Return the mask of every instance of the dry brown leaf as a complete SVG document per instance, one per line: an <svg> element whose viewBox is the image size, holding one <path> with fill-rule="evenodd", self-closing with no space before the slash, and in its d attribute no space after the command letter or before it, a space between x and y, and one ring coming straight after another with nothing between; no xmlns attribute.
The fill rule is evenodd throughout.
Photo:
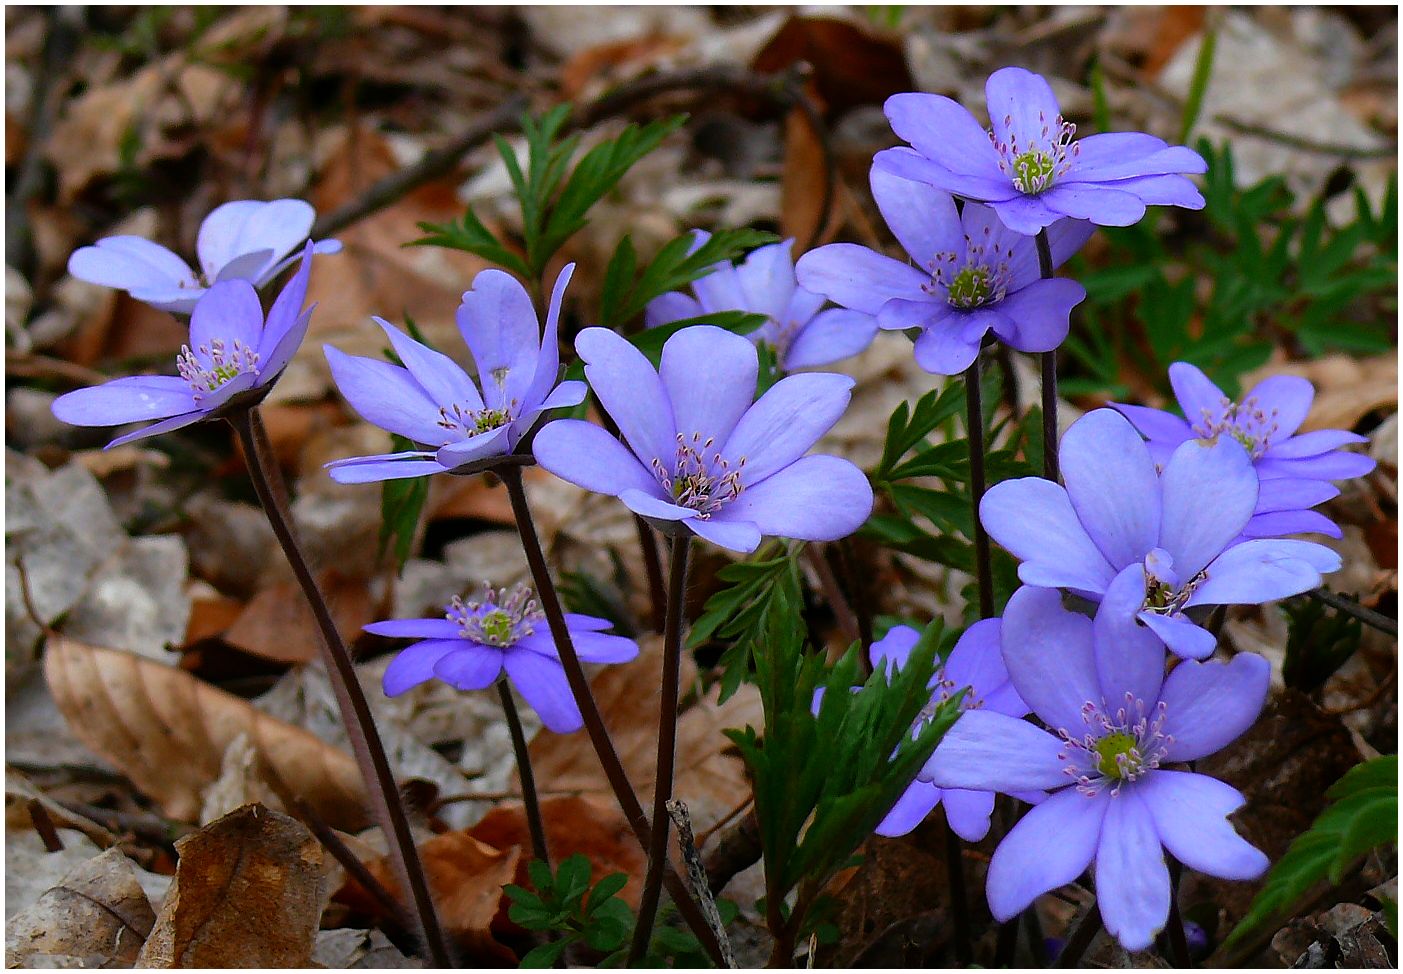
<svg viewBox="0 0 1403 974"><path fill-rule="evenodd" d="M833 241L840 226L840 215L835 199L830 202L826 222L821 228L818 223L824 216L822 209L828 186L829 177L823 147L807 115L796 107L786 116L784 162L781 189L781 232L783 236L794 238L800 247L807 246L810 240L816 246Z"/></svg>
<svg viewBox="0 0 1403 974"><path fill-rule="evenodd" d="M49 640L45 657L45 673L57 705L75 735L88 747L114 764L172 818L189 822L198 819L206 789L219 777L225 752L240 735L246 735L259 755L264 776L274 787L297 795L331 826L353 832L369 824L365 794L359 773L351 756L301 729L260 712L244 700L209 685L180 670L146 660L131 653L91 646L58 635Z"/></svg>
<svg viewBox="0 0 1403 974"><path fill-rule="evenodd" d="M6 931L6 966L47 966L36 962L42 957L58 956L83 959L83 966L132 967L157 918L129 860L115 847L77 867L29 907L8 920Z"/></svg>
<svg viewBox="0 0 1403 974"><path fill-rule="evenodd" d="M788 20L752 61L752 69L764 73L780 72L801 61L812 65L818 98L836 116L860 104L880 105L890 95L915 89L902 46L890 37L877 35L856 18L794 16Z"/></svg>
<svg viewBox="0 0 1403 974"><path fill-rule="evenodd" d="M288 582L275 585L258 593L223 635L225 642L248 653L278 662L297 664L311 662L319 653L320 630L304 595L297 583ZM374 610L366 582L361 579L344 577L334 571L323 572L320 580L321 588L342 638L350 643L359 635L361 627L373 621Z"/></svg>
<svg viewBox="0 0 1403 974"><path fill-rule="evenodd" d="M326 876L321 846L301 822L254 803L243 807L176 842L179 859L176 878L137 962L143 967L309 967L322 909Z"/></svg>

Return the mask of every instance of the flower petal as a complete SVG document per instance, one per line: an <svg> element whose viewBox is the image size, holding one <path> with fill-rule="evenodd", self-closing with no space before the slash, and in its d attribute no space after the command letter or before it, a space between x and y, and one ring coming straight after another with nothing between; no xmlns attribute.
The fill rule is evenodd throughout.
<svg viewBox="0 0 1403 974"><path fill-rule="evenodd" d="M70 257L66 268L73 277L93 284L126 290L134 288L148 288L179 290L184 283L195 284L195 273L186 262L167 248L139 236L119 235L100 239L94 246L78 248Z"/></svg>
<svg viewBox="0 0 1403 974"><path fill-rule="evenodd" d="M1004 201L1021 198L1011 180L997 170L997 156L993 157L994 167L985 172L974 174L956 171L909 148L902 146L880 151L873 158L874 167L909 180L924 182L938 189L969 200L987 201L1001 206Z"/></svg>
<svg viewBox="0 0 1403 974"><path fill-rule="evenodd" d="M575 264L571 263L564 266L558 275L552 289L544 328L540 337L537 341L539 350L533 375L521 401L522 411L533 409L546 398L560 377L559 340L558 336L559 322L565 291L574 273Z"/></svg>
<svg viewBox="0 0 1403 974"><path fill-rule="evenodd" d="M1060 739L1019 718L980 709L963 712L944 736L919 775L921 780L928 780L940 787L1003 792L1060 788L1070 783L1063 760L1059 758L1064 743Z"/></svg>
<svg viewBox="0 0 1403 974"><path fill-rule="evenodd" d="M999 321L998 314L986 312L952 312L937 308L937 314L925 321L923 331L915 341L914 350L915 361L923 370L936 375L957 375L968 369L978 357L983 333Z"/></svg>
<svg viewBox="0 0 1403 974"><path fill-rule="evenodd" d="M476 387L463 369L447 356L416 341L382 318L372 317L387 336L396 355L413 378L422 388L430 401L448 409L457 404L466 410L476 411L483 409L483 402Z"/></svg>
<svg viewBox="0 0 1403 974"><path fill-rule="evenodd" d="M713 326L694 326L682 329L669 338L663 348L659 373L664 392L671 405L677 432L690 442L694 433L718 448L727 441L738 421L754 401L758 370L756 347L746 338Z"/></svg>
<svg viewBox="0 0 1403 974"><path fill-rule="evenodd" d="M974 698L984 698L1006 686L1010 679L1002 653L1001 640L1001 621L997 619L983 619L974 623L963 633L946 659L942 669L943 677L958 687L970 686ZM1021 713L1028 712L1026 706Z"/></svg>
<svg viewBox="0 0 1403 974"><path fill-rule="evenodd" d="M333 378L342 395L356 412L367 421L387 431L401 435L417 443L439 446L446 442L447 436L440 424L439 406L431 401L407 370L387 362L369 358L349 355L327 344L324 349Z"/></svg>
<svg viewBox="0 0 1403 974"><path fill-rule="evenodd" d="M735 466L744 460L742 479L747 486L757 483L788 466L808 451L841 417L849 402L854 381L850 376L832 373L807 373L785 377L773 386L743 414L720 452Z"/></svg>
<svg viewBox="0 0 1403 974"><path fill-rule="evenodd" d="M1325 546L1303 541L1264 539L1243 542L1228 549L1211 562L1206 570L1207 578L1195 588L1188 605L1214 605L1259 604L1284 598L1318 587L1322 582L1320 565L1328 565L1327 571L1337 570L1342 563L1339 555Z"/></svg>
<svg viewBox="0 0 1403 974"><path fill-rule="evenodd" d="M1077 151L1067 180L1078 182L1099 182L1171 174L1198 174L1206 171L1206 163L1198 153L1184 146L1172 146L1155 136L1136 132L1117 132L1090 135L1076 141Z"/></svg>
<svg viewBox="0 0 1403 974"><path fill-rule="evenodd" d="M1227 817L1245 804L1245 798L1233 787L1206 775L1157 769L1135 785L1137 793L1149 810L1159 839L1172 855L1189 868L1218 878L1243 881L1257 879L1270 865L1268 858L1239 835Z"/></svg>
<svg viewBox="0 0 1403 974"><path fill-rule="evenodd" d="M684 521L686 526L700 537L720 547L745 553L752 552L758 547L763 535L756 525L750 522L737 520L699 519Z"/></svg>
<svg viewBox="0 0 1403 974"><path fill-rule="evenodd" d="M1130 404L1108 403L1109 407L1115 409L1127 418L1137 430L1149 440L1163 442L1174 446L1194 436L1187 423L1181 418L1165 411Z"/></svg>
<svg viewBox="0 0 1403 974"><path fill-rule="evenodd" d="M1164 675L1165 659L1163 645L1154 631L1139 624L1137 616L1144 602L1146 581L1144 567L1137 563L1123 569L1109 587L1097 611L1093 624L1096 666L1103 699L1113 704L1123 699L1126 694L1150 704L1158 699Z"/></svg>
<svg viewBox="0 0 1403 974"><path fill-rule="evenodd" d="M941 800L943 790L926 782L914 779L911 784L902 794L892 808L875 828L876 834L887 837L896 837L908 834L920 824Z"/></svg>
<svg viewBox="0 0 1403 974"><path fill-rule="evenodd" d="M1118 411L1103 408L1089 412L1071 426L1060 443L1059 458L1068 496L1082 526L1112 566L1117 569L1142 561L1158 544L1161 528L1160 485L1155 466L1142 437Z"/></svg>
<svg viewBox="0 0 1403 974"><path fill-rule="evenodd" d="M459 624L442 617L430 618L398 619L380 621L364 626L363 631L380 636L439 640L462 640Z"/></svg>
<svg viewBox="0 0 1403 974"><path fill-rule="evenodd" d="M1062 183L1041 194L1040 199L1048 209L1063 216L1088 220L1100 226L1129 226L1138 222L1144 215L1146 206L1139 198L1127 192L1092 183Z"/></svg>
<svg viewBox="0 0 1403 974"><path fill-rule="evenodd" d="M1368 442L1367 438L1344 430L1318 430L1290 437L1277 443L1266 451L1264 456L1274 459L1293 459L1317 456L1346 445L1364 443Z"/></svg>
<svg viewBox="0 0 1403 974"><path fill-rule="evenodd" d="M875 167L870 171L870 183L873 197L888 227L915 263L921 267L931 266L936 254L950 253L961 259L965 253L965 234L953 198L947 193L922 182L907 179Z"/></svg>
<svg viewBox="0 0 1403 974"><path fill-rule="evenodd" d="M830 308L817 314L800 330L784 353L783 368L790 370L831 364L864 351L872 342L878 329L876 318L869 314L842 308Z"/></svg>
<svg viewBox="0 0 1403 974"><path fill-rule="evenodd" d="M1085 299L1087 291L1077 282L1064 277L1034 281L1023 288L1009 294L994 307L1015 326L1011 329L994 328L1000 338L1015 349L1027 352L1045 352L1059 347L1068 334L1071 310Z"/></svg>
<svg viewBox="0 0 1403 974"><path fill-rule="evenodd" d="M645 328L651 328L674 322L700 317L704 313L699 301L683 292L668 292L654 299L647 304L645 311Z"/></svg>
<svg viewBox="0 0 1403 974"><path fill-rule="evenodd" d="M382 678L383 692L388 696L396 696L433 678L435 665L447 655L464 648L465 641L455 638L445 639L434 639L417 643L406 648L396 655L387 667Z"/></svg>
<svg viewBox="0 0 1403 974"><path fill-rule="evenodd" d="M943 789L941 797L950 829L967 842L980 842L989 831L995 796L993 792L958 789Z"/></svg>
<svg viewBox="0 0 1403 974"><path fill-rule="evenodd" d="M1195 624L1182 615L1163 615L1143 610L1137 617L1176 655L1185 659L1205 659L1213 654L1217 645L1217 638L1209 631Z"/></svg>
<svg viewBox="0 0 1403 974"><path fill-rule="evenodd" d="M621 442L599 426L582 420L565 419L549 422L536 435L532 445L532 451L540 465L561 479L591 491L616 496L629 489L658 493L661 489L656 479Z"/></svg>
<svg viewBox="0 0 1403 974"><path fill-rule="evenodd" d="M751 251L736 269L736 275L745 299L744 309L763 314L774 320L780 320L788 308L796 288L792 249L795 241L791 238L784 241L759 247Z"/></svg>
<svg viewBox="0 0 1403 974"><path fill-rule="evenodd" d="M502 426L491 430L471 436L466 440L453 442L445 445L436 452L435 460L446 469L451 470L491 456L504 454L510 451L513 445L511 438L512 426Z"/></svg>
<svg viewBox="0 0 1403 974"><path fill-rule="evenodd" d="M1049 141L1047 133L1062 113L1049 83L1041 76L1023 68L1011 66L999 69L990 75L985 84L986 105L994 137L999 143L1024 147L1044 147Z"/></svg>
<svg viewBox="0 0 1403 974"><path fill-rule="evenodd" d="M986 883L986 891L991 912L1001 922L1006 922L1031 905L1038 896L1073 882L1083 873L1096 853L1107 808L1111 800L1106 796L1088 797L1071 788L1065 788L1034 807L1013 827L996 849L990 862Z"/></svg>
<svg viewBox="0 0 1403 974"><path fill-rule="evenodd" d="M1125 788L1118 797L1109 799L1096 854L1095 875L1097 902L1106 930L1129 951L1147 950L1168 919L1171 890L1170 878L1152 816L1135 788Z"/></svg>
<svg viewBox="0 0 1403 974"><path fill-rule="evenodd" d="M635 641L622 636L594 631L571 629L571 640L581 660L594 663L622 663L631 661L639 656L639 645Z"/></svg>
<svg viewBox="0 0 1403 974"><path fill-rule="evenodd" d="M1270 666L1263 657L1251 653L1239 653L1229 663L1182 661L1167 677L1159 699L1167 706L1163 732L1173 737L1165 757L1174 762L1197 760L1217 751L1238 737L1255 721L1266 701L1270 678Z"/></svg>
<svg viewBox="0 0 1403 974"><path fill-rule="evenodd" d="M1154 205L1174 206L1191 210L1202 210L1206 202L1199 188L1189 179L1182 175L1166 175L1134 177L1103 184L1113 189L1133 195L1147 206Z"/></svg>
<svg viewBox="0 0 1403 974"><path fill-rule="evenodd" d="M207 357L214 342L221 342L230 350L237 342L252 351L258 351L264 322L262 306L252 284L242 279L216 283L201 296L191 315L189 345L202 357Z"/></svg>
<svg viewBox="0 0 1403 974"><path fill-rule="evenodd" d="M489 269L480 272L473 281L471 290L464 293L456 313L457 326L472 353L484 402L491 408L503 408L513 400L524 401L535 374L541 347L540 325L526 289L517 279L504 271Z"/></svg>
<svg viewBox="0 0 1403 974"><path fill-rule="evenodd" d="M839 243L824 246L804 254L795 266L798 283L808 291L824 295L835 303L849 309L875 315L889 299L900 298L916 301L929 301L929 295L921 289L930 279L928 275L904 263L855 244Z"/></svg>
<svg viewBox="0 0 1403 974"><path fill-rule="evenodd" d="M64 423L76 426L116 426L132 422L156 420L190 412L198 408L188 383L176 376L131 376L115 379L97 386L74 390L55 399L51 407L54 416Z"/></svg>
<svg viewBox="0 0 1403 974"><path fill-rule="evenodd" d="M1083 724L1083 705L1100 702L1102 695L1098 676L1092 620L1063 608L1059 591L1023 585L1010 598L1003 617L1001 646L1010 681L1033 712L1053 730L1064 730L1077 735ZM1051 787L1044 784L1027 787Z"/></svg>
<svg viewBox="0 0 1403 974"><path fill-rule="evenodd" d="M105 450L110 449L141 439L182 428L205 419L207 415L206 411L201 409L191 412L182 414L165 419L135 431L118 436L104 446Z"/></svg>
<svg viewBox="0 0 1403 974"><path fill-rule="evenodd" d="M270 252L265 264L272 265L296 248L308 235L315 219L315 210L305 201L294 199L281 199L272 201L232 201L215 208L203 220L197 239L197 251L206 280L215 280L224 266L240 256L265 249ZM257 280L259 273L249 275L249 281Z"/></svg>
<svg viewBox="0 0 1403 974"><path fill-rule="evenodd" d="M1078 518L1064 488L1041 478L1030 477L1004 481L991 488L981 502L979 515L990 537L1023 562L1018 574L1025 582L1051 587L1066 587L1094 593L1104 592L1116 573L1088 535Z"/></svg>
<svg viewBox="0 0 1403 974"><path fill-rule="evenodd" d="M603 407L617 424L630 448L646 465L656 458L671 467L677 448L676 438L677 430L671 405L659 376L642 352L614 332L592 326L582 331L576 338L576 348L585 363L586 378Z"/></svg>
<svg viewBox="0 0 1403 974"><path fill-rule="evenodd" d="M467 691L485 689L496 681L502 670L504 654L500 649L471 642L460 638L453 641L454 650L442 656L433 666L433 675L460 690Z"/></svg>
<svg viewBox="0 0 1403 974"><path fill-rule="evenodd" d="M894 132L922 155L954 173L977 175L995 183L1001 175L998 168L998 156L985 130L967 109L948 97L924 93L901 93L888 97L883 108Z"/></svg>
<svg viewBox="0 0 1403 974"><path fill-rule="evenodd" d="M408 451L400 453L344 458L324 465L333 481L343 484L353 484L377 482L394 479L406 479L446 472L446 468L434 458L434 453L421 451Z"/></svg>
<svg viewBox="0 0 1403 974"><path fill-rule="evenodd" d="M1028 236L1034 236L1040 231L1065 220L1064 214L1048 206L1042 196L1026 196L1019 194L1007 200L991 202L991 204L1001 220L1009 229Z"/></svg>
<svg viewBox="0 0 1403 974"><path fill-rule="evenodd" d="M1204 428L1214 425L1220 420L1231 401L1200 369L1186 362L1176 362L1169 366L1168 375L1177 400L1189 424L1197 428L1202 423Z"/></svg>
<svg viewBox="0 0 1403 974"><path fill-rule="evenodd" d="M873 642L868 650L869 660L874 670L880 669L886 672L889 678L891 666L900 669L908 661L911 652L919 641L920 632L911 626L897 625L892 627L882 638Z"/></svg>
<svg viewBox="0 0 1403 974"><path fill-rule="evenodd" d="M1364 454L1342 451L1335 451L1315 456L1297 459L1276 459L1269 456L1257 461L1257 474L1264 480L1286 477L1319 479L1334 481L1350 479L1366 475L1376 468L1376 460Z"/></svg>
<svg viewBox="0 0 1403 974"><path fill-rule="evenodd" d="M713 516L712 523L737 521L751 523L764 535L812 541L831 541L852 535L871 515L874 500L870 483L860 469L845 459L821 454L801 458L759 483L746 487L742 493Z"/></svg>
<svg viewBox="0 0 1403 974"><path fill-rule="evenodd" d="M1257 478L1250 457L1237 441L1229 437L1219 437L1216 441L1190 440L1177 447L1165 467L1161 480L1163 504L1159 545L1172 557L1174 569L1183 580L1193 578L1226 548L1240 533L1251 517L1257 501Z"/></svg>
<svg viewBox="0 0 1403 974"><path fill-rule="evenodd" d="M1312 533L1324 535L1338 539L1343 537L1342 529L1326 516L1316 511L1297 510L1272 512L1254 515L1243 529L1242 536L1249 539L1264 539L1279 538L1291 535Z"/></svg>
<svg viewBox="0 0 1403 974"><path fill-rule="evenodd" d="M310 240L302 252L300 267L278 295L268 313L258 345L263 371L275 375L281 372L291 360L305 335L312 309L303 310L308 288L314 248Z"/></svg>
<svg viewBox="0 0 1403 974"><path fill-rule="evenodd" d="M1306 419L1314 399L1314 387L1308 380L1297 376L1278 375L1266 378L1249 390L1243 398L1243 403L1255 400L1255 406L1272 417L1276 425L1274 436L1278 441L1291 437Z"/></svg>
<svg viewBox="0 0 1403 974"><path fill-rule="evenodd" d="M537 653L517 650L505 653L505 668L516 689L538 714L547 728L556 733L570 733L583 727L583 720L560 662Z"/></svg>

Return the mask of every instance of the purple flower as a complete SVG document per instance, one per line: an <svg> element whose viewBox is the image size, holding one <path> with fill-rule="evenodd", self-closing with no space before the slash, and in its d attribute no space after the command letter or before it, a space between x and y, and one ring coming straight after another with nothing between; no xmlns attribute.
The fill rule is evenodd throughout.
<svg viewBox="0 0 1403 974"><path fill-rule="evenodd" d="M1183 661L1165 679L1163 650L1150 632L1103 606L1094 620L1063 609L1058 591L1024 586L1010 599L1003 620L1002 653L1012 685L1051 731L991 709L966 711L946 734L921 773L939 787L1005 792L1045 789L1053 793L1024 816L999 845L991 861L985 885L991 912L1003 923L1030 905L1037 896L1072 882L1094 861L1097 902L1107 930L1128 950L1146 949L1167 920L1171 883L1161 846L1186 866L1223 879L1253 880L1267 868L1268 858L1236 834L1226 817L1245 803L1234 788L1206 775L1163 769L1164 764L1198 760L1221 749L1252 725L1266 700L1271 667L1259 655L1239 654L1228 663Z"/></svg>
<svg viewBox="0 0 1403 974"><path fill-rule="evenodd" d="M1313 402L1314 389L1307 379L1288 376L1269 377L1253 387L1239 403L1234 403L1194 365L1179 361L1169 367L1169 378L1186 420L1164 411L1134 405L1112 404L1147 438L1151 455L1162 465L1177 446L1190 438L1214 439L1225 433L1247 449L1261 484L1254 515L1243 529L1244 537L1257 538L1312 532L1341 538L1340 529L1327 516L1309 509L1340 494L1330 481L1359 477L1373 470L1376 462L1366 455L1341 449L1344 445L1367 442L1366 438L1344 430L1320 430L1296 435Z"/></svg>
<svg viewBox="0 0 1403 974"><path fill-rule="evenodd" d="M69 257L68 273L83 281L127 291L131 296L162 310L188 315L200 297L218 281L245 280L260 288L293 262L300 244L308 237L316 214L308 203L293 198L270 201L235 201L222 204L207 215L196 239L201 270L197 274L182 258L161 245L137 236L121 235L101 239L94 245L78 249ZM315 242L315 253L337 253L342 247L337 240Z"/></svg>
<svg viewBox="0 0 1403 974"><path fill-rule="evenodd" d="M537 711L546 727L556 733L571 733L584 725L545 619L528 587L520 585L510 593L484 585L477 597L466 602L456 596L446 608L444 618L391 620L366 626L364 631L383 636L421 639L399 653L382 676L384 693L394 697L435 677L461 690L479 690L493 685L504 669L523 698ZM640 650L634 641L602 631L613 626L608 620L566 613L565 619L573 644L581 660L600 663L624 663L636 658Z"/></svg>
<svg viewBox="0 0 1403 974"><path fill-rule="evenodd" d="M457 326L473 355L481 391L465 371L448 357L410 338L381 318L373 319L383 328L404 368L378 359L350 356L328 345L324 348L335 382L351 406L368 422L432 449L341 459L327 465L333 479L341 483L363 483L445 472L484 458L511 453L547 410L579 404L587 393L583 382L559 382L558 320L565 289L573 272L574 265L567 265L556 279L543 334L526 289L512 276L494 269L479 273L457 311Z"/></svg>
<svg viewBox="0 0 1403 974"><path fill-rule="evenodd" d="M1000 650L1000 621L992 619L979 621L966 630L932 678L932 707L941 704L961 688L969 688L961 702L962 711L981 709L1020 718L1030 710L1009 681ZM908 834L942 801L947 821L954 832L966 841L977 842L988 833L995 793L981 790L944 789L917 777L874 831L881 835L892 837ZM898 625L870 647L870 658L874 668L904 666L921 635L913 627ZM1020 794L1021 798L1038 801L1042 794Z"/></svg>
<svg viewBox="0 0 1403 974"><path fill-rule="evenodd" d="M825 298L797 285L791 252L793 239L754 249L738 266L719 262L707 275L692 284L695 298L679 291L665 294L648 303L645 319L648 328L732 309L765 315L768 321L750 335L751 341L767 343L775 352L776 361L784 371L830 364L865 350L877 333L873 316L839 308L821 310ZM696 249L710 237L702 231L694 231Z"/></svg>
<svg viewBox="0 0 1403 974"><path fill-rule="evenodd" d="M624 444L598 426L580 420L557 420L545 426L536 437L533 450L540 465L563 479L587 489L618 497L629 509L669 531L684 527L717 545L737 551L754 551L764 534L819 542L841 538L860 528L872 510L874 496L865 475L849 461L828 455L804 455L845 411L853 382L850 377L822 372L785 376L754 402L758 368L757 348L745 338L710 325L682 328L665 342L658 371L639 350L611 330L586 328L575 341L592 390L623 435Z"/></svg>
<svg viewBox="0 0 1403 974"><path fill-rule="evenodd" d="M910 256L913 266L854 244L830 244L804 255L797 264L799 283L847 308L875 316L879 328L895 330L919 329L914 349L917 363L930 373L950 375L964 371L974 362L986 333L991 331L1007 344L1022 351L1039 352L1056 348L1067 336L1071 309L1086 297L1082 285L1064 278L1040 279L1035 240L1006 228L989 207L969 202L960 213L949 193L874 168L870 177L874 197L889 227ZM1049 241L1055 266L1064 262L1083 245L1095 228L1087 221L1061 220L1049 227Z"/></svg>
<svg viewBox="0 0 1403 974"><path fill-rule="evenodd" d="M1236 543L1257 504L1258 484L1249 455L1234 438L1188 439L1175 448L1160 473L1145 442L1126 418L1108 408L1086 414L1067 431L1059 450L1064 487L1036 477L1004 481L990 489L980 507L980 517L991 537L1020 559L1019 578L1027 584L1072 591L1143 622L1179 656L1200 659L1212 654L1217 640L1190 617L1197 607L1223 604L1259 604L1319 587L1322 573L1339 569L1340 555L1321 545L1303 541L1255 539Z"/></svg>
<svg viewBox="0 0 1403 974"><path fill-rule="evenodd" d="M266 318L253 284L241 279L222 281L209 288L195 305L190 322L190 339L177 358L178 376L129 376L62 395L52 403L52 411L60 421L79 426L113 426L142 421L156 421L151 425L111 440L109 447L180 428L217 415L238 396L260 399L290 361L305 335L313 308L302 310L308 286L313 248L309 242L304 248L300 268L278 296Z"/></svg>
<svg viewBox="0 0 1403 974"><path fill-rule="evenodd" d="M1102 226L1128 226L1141 219L1147 205L1170 205L1201 210L1205 199L1183 174L1206 172L1206 162L1194 151L1143 133L1105 133L1074 140L1076 126L1064 120L1047 80L1022 68L1008 67L996 71L986 82L986 102L993 129L987 131L966 109L948 97L922 93L893 94L884 105L892 130L912 146L885 150L875 156L876 166L968 199L990 203L1008 228L1031 235L1065 217L1089 220Z"/></svg>

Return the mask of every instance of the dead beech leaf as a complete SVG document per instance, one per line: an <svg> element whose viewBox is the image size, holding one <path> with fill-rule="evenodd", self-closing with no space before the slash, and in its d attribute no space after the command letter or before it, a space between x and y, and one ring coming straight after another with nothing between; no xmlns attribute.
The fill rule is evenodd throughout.
<svg viewBox="0 0 1403 974"><path fill-rule="evenodd" d="M301 729L264 714L245 701L209 685L180 670L142 659L131 653L91 646L58 635L48 640L44 671L58 708L81 743L113 763L172 818L189 822L198 819L208 787L219 778L225 753L238 737L245 734L260 758L264 778L276 789L296 795L333 827L353 832L369 825L365 794L353 757Z"/></svg>
<svg viewBox="0 0 1403 974"><path fill-rule="evenodd" d="M502 887L515 881L520 851L516 848L498 849L461 830L436 836L418 847L441 923L463 948L479 959L515 964L515 954L492 937L491 931L502 909L503 896ZM380 905L354 880L349 881L336 895L337 900L371 915L381 914ZM385 858L367 864L370 871L392 895L402 900L399 883Z"/></svg>
<svg viewBox="0 0 1403 974"><path fill-rule="evenodd" d="M795 239L800 247L821 245L832 241L839 230L841 216L835 200L831 201L825 222L821 227L818 222L825 217L822 208L828 189L828 174L823 147L807 115L800 108L793 108L785 119L785 140L783 174L781 184L781 232L783 236ZM814 89L811 81L808 89Z"/></svg>
<svg viewBox="0 0 1403 974"><path fill-rule="evenodd" d="M115 847L79 865L33 904L6 922L6 966L48 966L35 963L42 957L60 956L84 959L84 966L132 967L157 918L138 879L134 865Z"/></svg>
<svg viewBox="0 0 1403 974"><path fill-rule="evenodd" d="M222 635L225 642L250 654L278 662L295 664L312 662L319 654L320 630L304 595L295 581L275 584L255 595L232 625ZM345 577L335 571L328 571L321 574L320 584L341 637L349 643L358 636L362 626L373 621L373 609L366 582L361 579Z"/></svg>
<svg viewBox="0 0 1403 974"><path fill-rule="evenodd" d="M179 857L176 878L137 962L142 967L309 967L323 906L326 877L321 846L302 823L257 804L242 807L175 843Z"/></svg>
<svg viewBox="0 0 1403 974"><path fill-rule="evenodd" d="M794 16L789 19L752 61L751 68L762 73L777 73L798 62L807 62L812 68L819 98L835 116L859 105L880 105L889 95L916 89L902 46L894 38L876 35L858 20L824 16Z"/></svg>

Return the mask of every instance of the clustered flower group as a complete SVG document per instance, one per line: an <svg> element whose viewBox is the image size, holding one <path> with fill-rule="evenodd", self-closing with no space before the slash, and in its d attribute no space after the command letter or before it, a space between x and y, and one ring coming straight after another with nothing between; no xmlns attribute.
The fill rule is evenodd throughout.
<svg viewBox="0 0 1403 974"><path fill-rule="evenodd" d="M475 373L378 317L396 362L324 350L338 389L364 419L414 444L408 451L338 460L328 465L337 482L359 483L476 469L524 457L583 489L609 495L665 533L750 553L765 535L820 542L849 536L866 522L875 502L866 475L846 459L809 452L846 411L854 380L839 373L797 371L861 353L879 328L910 333L916 361L929 372L954 375L972 366L990 335L1023 352L1055 350L1085 289L1051 274L1102 225L1130 225L1155 203L1200 208L1204 201L1186 175L1204 171L1198 154L1138 132L1076 137L1044 79L1016 67L988 79L989 130L948 97L898 94L885 107L894 131L910 145L878 153L870 176L874 199L908 261L838 242L792 260L792 240L759 249L648 305L650 327L735 309L763 314L767 322L748 338L702 323L672 333L655 365L633 343L605 328L583 328L573 341L586 381L562 381L558 333L571 264L557 277L542 324L523 284L501 270L482 271L462 298L456 320ZM1315 507L1339 492L1330 482L1367 473L1373 461L1342 448L1362 438L1337 429L1300 433L1314 393L1305 379L1269 378L1235 403L1188 362L1168 372L1184 416L1129 404L1091 411L1068 430L1059 451L1063 483L1027 477L994 485L977 512L989 535L1018 559L1021 583L1002 616L971 625L929 684L935 703L963 688L962 715L877 830L904 835L940 804L953 831L971 842L987 834L996 792L1036 806L1001 841L988 870L987 899L1001 922L1092 867L1105 926L1130 950L1147 947L1167 920L1171 885L1164 850L1185 865L1222 878L1254 878L1267 862L1226 820L1244 800L1232 787L1182 767L1227 745L1254 722L1268 694L1269 664L1249 652L1220 660L1208 614L1217 606L1263 603L1312 589L1341 562L1330 548L1284 535L1340 532ZM53 413L66 422L97 427L149 421L111 446L255 405L286 366L304 338L312 309L303 310L314 253L335 253L338 244L306 242L313 214L300 200L228 203L212 212L199 233L200 273L167 249L134 237L111 237L72 255L71 273L191 318L176 374L127 377L57 398ZM384 621L365 628L381 636L416 639L385 671L384 692L395 695L433 678L465 691L486 688L506 674L553 732L582 726L555 642L531 591L484 589L433 618ZM623 664L639 653L603 619L567 614L565 626L582 660ZM870 648L874 668L903 666L919 634L899 625ZM769 345L783 375L757 399L758 343ZM298 269L264 315L257 290L298 259ZM610 426L549 413L582 403L591 391Z"/></svg>

